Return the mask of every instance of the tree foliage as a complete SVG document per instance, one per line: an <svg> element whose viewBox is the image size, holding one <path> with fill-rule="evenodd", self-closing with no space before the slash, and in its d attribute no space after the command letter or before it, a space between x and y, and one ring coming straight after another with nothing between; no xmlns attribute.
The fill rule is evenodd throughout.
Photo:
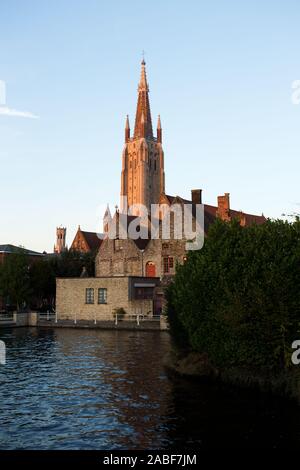
<svg viewBox="0 0 300 470"><path fill-rule="evenodd" d="M0 295L4 300L4 304L8 303L13 306L17 307L18 310L25 304L33 308L47 309L55 304L56 277L80 277L84 266L89 276L94 277L94 269L95 253L82 253L75 251L67 251L57 256L47 256L33 261L20 250L20 252L7 256L0 268Z"/></svg>
<svg viewBox="0 0 300 470"><path fill-rule="evenodd" d="M206 352L216 366L247 366L269 369L281 369L291 364L291 344L299 336L300 314L300 222L268 221L264 224L241 227L237 221L226 223L219 220L212 225L202 250L190 252L186 263L178 267L174 282L168 289L167 296L168 304L167 311L172 335L179 346L202 352Z"/></svg>
<svg viewBox="0 0 300 470"><path fill-rule="evenodd" d="M21 307L24 302L28 301L30 294L30 279L28 261L26 256L20 251L12 254L5 259L2 265L0 265L0 294L5 300L5 301L16 305L18 309Z"/></svg>

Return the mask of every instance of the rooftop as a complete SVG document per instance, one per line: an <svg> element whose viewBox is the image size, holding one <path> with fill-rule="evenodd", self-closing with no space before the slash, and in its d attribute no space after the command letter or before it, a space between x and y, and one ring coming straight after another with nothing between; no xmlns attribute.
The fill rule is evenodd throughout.
<svg viewBox="0 0 300 470"><path fill-rule="evenodd" d="M0 253L10 254L17 253L23 253L29 256L45 256L41 253L26 249L26 248L20 246L16 246L11 244L2 244L4 245L0 245Z"/></svg>

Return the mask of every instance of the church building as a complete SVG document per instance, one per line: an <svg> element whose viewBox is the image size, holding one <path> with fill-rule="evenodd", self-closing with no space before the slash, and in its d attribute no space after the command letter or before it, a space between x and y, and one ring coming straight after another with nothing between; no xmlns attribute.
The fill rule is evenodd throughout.
<svg viewBox="0 0 300 470"><path fill-rule="evenodd" d="M128 116L125 125L125 139L122 157L120 207L112 217L108 208L104 216L103 225L104 236L100 238L92 232L82 232L79 228L71 247L80 251L96 249L95 278L65 279L57 279L57 292L56 307L58 319L68 320L74 318L74 313L77 319L113 318L115 311L123 309L127 316L141 314L149 316L158 315L163 311L163 290L175 274L176 266L185 262L187 256L186 243L186 236L178 237L174 235L177 229L175 215L170 213L170 235L166 240L162 235L162 225L165 217L164 212L157 213L159 237L150 237L151 227L155 220L149 216L148 237L120 237L121 227L126 234L131 223L141 230L145 222L141 213L141 205L145 207L150 215L152 204L158 204L166 209L190 207L192 214L196 214L196 207L201 206L203 210L203 232L206 237L210 225L218 218L228 221L236 218L243 227L252 223L261 224L266 221L264 216L253 215L231 209L229 192L217 197L217 206L202 203L202 189L192 189L190 201L177 195L167 195L165 189L164 154L162 146L162 129L160 117L158 115L156 136L153 131L145 60L142 60L134 128L132 136ZM109 227L113 222L117 228L116 237L108 237ZM126 213L129 206L131 211L122 227L122 215Z"/></svg>

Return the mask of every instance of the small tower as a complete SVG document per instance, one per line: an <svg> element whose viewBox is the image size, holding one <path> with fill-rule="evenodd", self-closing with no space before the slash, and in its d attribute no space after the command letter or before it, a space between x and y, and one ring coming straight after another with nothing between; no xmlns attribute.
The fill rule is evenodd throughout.
<svg viewBox="0 0 300 470"><path fill-rule="evenodd" d="M105 213L103 217L103 231L104 233L108 233L110 225L111 225L112 219L112 218L109 206L107 203L107 207Z"/></svg>
<svg viewBox="0 0 300 470"><path fill-rule="evenodd" d="M56 243L54 247L54 253L58 253L57 254L61 253L66 250L66 228L62 227L57 227L56 230Z"/></svg>
<svg viewBox="0 0 300 470"><path fill-rule="evenodd" d="M157 142L161 144L162 142L162 131L160 115L158 115L157 130Z"/></svg>
<svg viewBox="0 0 300 470"><path fill-rule="evenodd" d="M126 118L125 131L125 143L127 143L130 139L130 129L129 118L128 114Z"/></svg>

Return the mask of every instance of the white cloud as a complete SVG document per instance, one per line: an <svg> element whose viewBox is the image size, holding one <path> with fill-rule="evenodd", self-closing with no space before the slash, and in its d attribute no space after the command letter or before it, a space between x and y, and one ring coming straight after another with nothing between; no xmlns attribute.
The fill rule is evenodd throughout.
<svg viewBox="0 0 300 470"><path fill-rule="evenodd" d="M39 116L32 114L34 113L24 111L20 111L4 106L0 106L0 115L10 116L15 117L19 117L35 119L39 119Z"/></svg>

